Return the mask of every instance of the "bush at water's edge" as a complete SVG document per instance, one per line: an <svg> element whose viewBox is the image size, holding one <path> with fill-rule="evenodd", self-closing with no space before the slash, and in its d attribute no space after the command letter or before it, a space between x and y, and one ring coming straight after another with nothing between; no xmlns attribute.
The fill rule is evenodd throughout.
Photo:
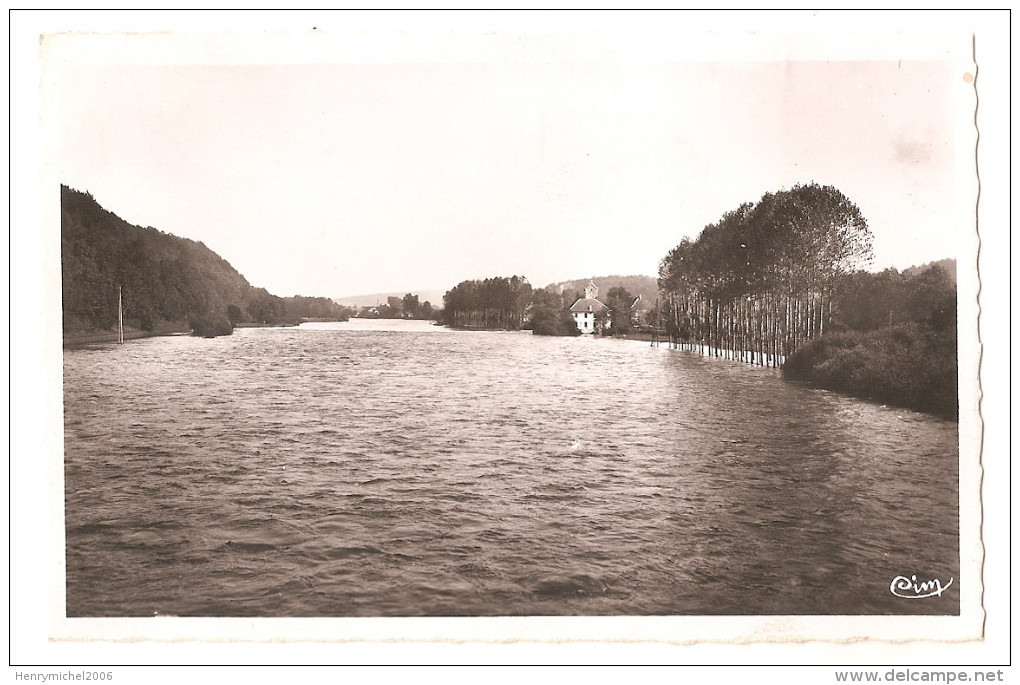
<svg viewBox="0 0 1020 685"><path fill-rule="evenodd" d="M955 331L936 331L914 324L903 324L865 333L853 331L827 334L809 343L788 358L783 368L783 379L807 382L814 386L886 403L953 418L958 418L958 387L957 344Z"/></svg>
<svg viewBox="0 0 1020 685"><path fill-rule="evenodd" d="M546 309L537 309L533 315L530 324L534 335L561 336L579 336L581 333L569 312Z"/></svg>
<svg viewBox="0 0 1020 685"><path fill-rule="evenodd" d="M191 320L191 327L194 335L206 337L214 337L227 335L231 335L233 331L233 327L227 317L222 315L208 314L207 315L199 316Z"/></svg>

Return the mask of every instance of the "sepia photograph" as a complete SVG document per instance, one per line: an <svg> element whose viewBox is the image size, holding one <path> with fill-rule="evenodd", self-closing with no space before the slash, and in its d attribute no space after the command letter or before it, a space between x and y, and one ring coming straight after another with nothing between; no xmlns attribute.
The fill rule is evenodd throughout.
<svg viewBox="0 0 1020 685"><path fill-rule="evenodd" d="M50 640L663 640L667 643L980 639L983 634L978 196L975 42L967 31L845 33L697 29L680 12L648 17L595 13L596 26L531 23L492 31L438 20L402 30L357 30L309 15L303 30L46 32L38 41L43 170L39 197L48 286L44 307L58 406L47 469L59 579L50 596Z"/></svg>

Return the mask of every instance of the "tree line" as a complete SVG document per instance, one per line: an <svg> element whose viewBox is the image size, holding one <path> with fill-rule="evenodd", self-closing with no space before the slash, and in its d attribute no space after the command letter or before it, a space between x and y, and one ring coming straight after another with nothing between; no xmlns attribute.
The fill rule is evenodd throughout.
<svg viewBox="0 0 1020 685"><path fill-rule="evenodd" d="M578 290L572 290L553 284L544 288L534 289L523 275L463 281L444 294L444 308L437 313L437 320L452 327L498 330L531 330L538 335L552 335L573 336L581 334L569 311L570 306L584 295ZM638 328L647 328L647 321L634 320L632 308L635 298L625 286L612 286L600 301L607 305L607 310L597 313L595 330L612 334L627 334Z"/></svg>
<svg viewBox="0 0 1020 685"><path fill-rule="evenodd" d="M671 345L763 365L778 365L807 341L824 333L832 325L833 301L842 278L871 262L873 238L858 207L833 186L797 185L791 190L765 194L758 203L745 203L702 230L696 240L685 239L660 262L659 285L664 301L664 320Z"/></svg>
<svg viewBox="0 0 1020 685"><path fill-rule="evenodd" d="M443 321L448 325L457 327L510 330L519 330L524 323L526 312L531 304L533 288L525 277L515 275L510 277L494 277L481 280L464 280L445 293L443 303Z"/></svg>
<svg viewBox="0 0 1020 685"><path fill-rule="evenodd" d="M437 314L430 301L421 302L418 295L407 292L403 297L387 296L387 303L381 303L374 306L363 306L352 315L360 318L375 319L406 319L431 321L435 319Z"/></svg>

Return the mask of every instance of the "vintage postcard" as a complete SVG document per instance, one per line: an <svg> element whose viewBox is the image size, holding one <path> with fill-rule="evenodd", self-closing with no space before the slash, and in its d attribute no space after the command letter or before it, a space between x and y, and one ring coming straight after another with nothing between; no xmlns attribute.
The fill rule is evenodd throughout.
<svg viewBox="0 0 1020 685"><path fill-rule="evenodd" d="M39 195L49 407L41 492L51 517L32 567L45 563L45 632L54 645L148 641L624 644L968 643L986 635L979 364L978 85L981 65L968 27L899 31L810 24L754 30L736 18L722 29L683 13L500 15L426 15L405 26L344 24L344 13L273 29L253 15L235 29L93 30L72 26L39 34L38 51L43 182Z"/></svg>

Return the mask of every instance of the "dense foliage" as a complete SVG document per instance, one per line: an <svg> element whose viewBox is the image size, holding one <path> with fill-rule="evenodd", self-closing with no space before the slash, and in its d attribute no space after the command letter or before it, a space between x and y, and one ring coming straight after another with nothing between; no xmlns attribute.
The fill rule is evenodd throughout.
<svg viewBox="0 0 1020 685"><path fill-rule="evenodd" d="M844 279L835 297L833 332L809 343L788 358L783 368L785 379L807 381L816 386L845 392L892 404L954 417L958 415L958 386L956 285L952 278L954 262L909 269L902 273L892 269L877 273L857 272Z"/></svg>
<svg viewBox="0 0 1020 685"><path fill-rule="evenodd" d="M957 314L957 295L955 281L952 276L955 271L955 261L945 261L925 267L914 267L901 273L892 268L878 273L858 272L843 278L835 292L833 324L837 328L864 331L870 331L886 326L903 323L914 323L926 326L936 331L955 331Z"/></svg>
<svg viewBox="0 0 1020 685"><path fill-rule="evenodd" d="M872 237L858 208L834 187L811 184L764 195L757 204L746 203L705 228L695 241L685 239L661 261L659 284L666 301L666 325L672 342L679 347L698 348L716 355L731 355L753 363L777 365L810 338L818 337L831 323L833 293L841 278L871 261Z"/></svg>
<svg viewBox="0 0 1020 685"><path fill-rule="evenodd" d="M233 331L233 324L226 316L218 314L204 314L194 318L189 323L194 335L205 337L213 337L226 335L230 335Z"/></svg>
<svg viewBox="0 0 1020 685"><path fill-rule="evenodd" d="M61 257L64 332L108 330L118 322L118 289L123 295L125 325L151 332L167 322L196 323L204 330L223 331L222 321L234 325L245 323L273 325L298 323L302 318L346 318L346 312L326 298L281 298L253 286L228 263L202 243L174 236L150 227L146 228L131 225L100 206L91 195L61 186Z"/></svg>
<svg viewBox="0 0 1020 685"><path fill-rule="evenodd" d="M519 330L524 322L525 313L532 300L532 288L525 277L514 276L462 281L444 295L444 322L451 326L488 329Z"/></svg>
<svg viewBox="0 0 1020 685"><path fill-rule="evenodd" d="M558 292L551 286L533 291L529 310L529 319L525 327L530 328L535 335L560 336L577 336L582 335L568 310L569 306L577 299L574 295L566 292Z"/></svg>
<svg viewBox="0 0 1020 685"><path fill-rule="evenodd" d="M335 321L343 321L348 319L351 314L351 308L339 305L331 299L326 297L295 296L279 298L283 304L282 316L290 320L299 320L313 319Z"/></svg>
<svg viewBox="0 0 1020 685"><path fill-rule="evenodd" d="M866 332L850 331L827 334L805 346L787 360L783 368L784 379L806 381L815 386L839 391L895 405L954 417L958 416L958 374L955 332L938 331L915 323L905 323Z"/></svg>
<svg viewBox="0 0 1020 685"><path fill-rule="evenodd" d="M611 335L627 335L632 331L637 322L632 321L632 307L635 297L625 287L618 286L610 288L604 301L608 309L608 317L611 324L608 330Z"/></svg>
<svg viewBox="0 0 1020 685"><path fill-rule="evenodd" d="M535 311L531 318L530 325L534 335L557 336L580 336L581 332L578 328L569 312L565 310L540 309Z"/></svg>

